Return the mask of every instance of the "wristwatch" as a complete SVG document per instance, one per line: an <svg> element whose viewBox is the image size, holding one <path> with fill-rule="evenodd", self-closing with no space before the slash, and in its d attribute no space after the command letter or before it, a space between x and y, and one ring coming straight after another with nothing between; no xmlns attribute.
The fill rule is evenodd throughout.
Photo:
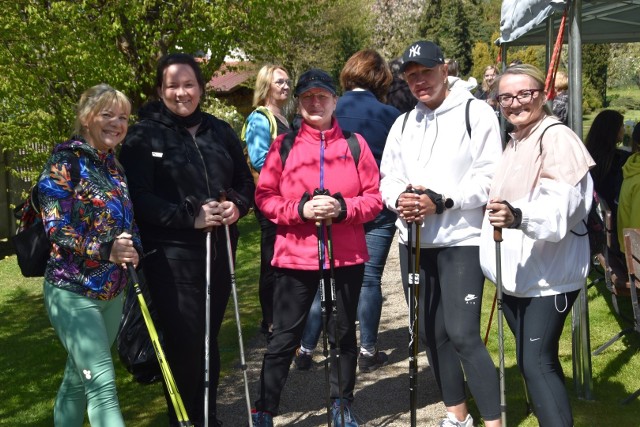
<svg viewBox="0 0 640 427"><path fill-rule="evenodd" d="M444 203L444 207L447 209L449 209L453 207L454 205L454 203L452 199L447 197L443 195Z"/></svg>

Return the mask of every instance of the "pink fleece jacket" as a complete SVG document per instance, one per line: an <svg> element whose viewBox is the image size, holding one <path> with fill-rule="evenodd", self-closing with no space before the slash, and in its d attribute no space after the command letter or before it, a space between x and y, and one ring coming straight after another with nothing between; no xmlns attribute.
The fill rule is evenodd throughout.
<svg viewBox="0 0 640 427"><path fill-rule="evenodd" d="M374 219L383 207L379 188L379 171L373 156L364 139L357 135L361 151L357 171L349 147L334 117L331 128L321 133L303 122L283 168L279 150L285 135L278 136L270 148L261 172L255 196L255 204L267 218L278 225L272 265L276 267L303 270L318 270L318 237L315 222L301 218L299 207L304 194L312 195L315 189L320 188L320 157L322 136L324 136L324 165L323 169L324 187L333 195L339 192L344 199L346 206L346 217L341 221L333 223L333 252L336 267L350 266L364 263L369 259L366 244L363 224Z"/></svg>

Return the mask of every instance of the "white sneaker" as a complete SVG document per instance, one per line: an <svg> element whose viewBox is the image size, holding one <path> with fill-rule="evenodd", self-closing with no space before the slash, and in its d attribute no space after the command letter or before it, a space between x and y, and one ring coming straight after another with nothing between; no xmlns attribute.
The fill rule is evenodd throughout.
<svg viewBox="0 0 640 427"><path fill-rule="evenodd" d="M474 427L473 419L469 413L464 421L458 421L456 417L451 413L447 412L447 418L443 419L439 425L439 427Z"/></svg>

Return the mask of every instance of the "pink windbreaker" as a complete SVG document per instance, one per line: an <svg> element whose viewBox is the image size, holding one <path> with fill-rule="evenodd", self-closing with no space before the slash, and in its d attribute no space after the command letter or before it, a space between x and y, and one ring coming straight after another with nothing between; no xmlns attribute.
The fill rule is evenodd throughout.
<svg viewBox="0 0 640 427"><path fill-rule="evenodd" d="M312 196L315 189L320 188L320 156L322 135L325 142L323 175L325 188L333 195L339 192L344 199L346 206L346 217L341 221L333 223L333 251L336 268L360 264L369 260L363 224L374 219L382 209L382 202L379 190L379 170L367 143L357 134L361 152L357 169L346 140L334 117L332 127L322 133L302 123L283 169L279 150L285 135L279 136L271 146L261 172L255 196L255 204L267 218L278 225L272 265L276 267L301 270L318 270L318 236L315 222L301 218L299 211L300 202L305 192Z"/></svg>

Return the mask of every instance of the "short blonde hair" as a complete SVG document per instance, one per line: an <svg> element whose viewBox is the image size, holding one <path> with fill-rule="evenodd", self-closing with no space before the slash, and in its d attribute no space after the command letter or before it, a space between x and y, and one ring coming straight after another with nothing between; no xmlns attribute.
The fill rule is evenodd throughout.
<svg viewBox="0 0 640 427"><path fill-rule="evenodd" d="M277 70L281 70L288 75L287 71L283 66L268 64L262 67L257 74L253 98L253 107L264 106L269 95L269 93L273 79L274 72Z"/></svg>
<svg viewBox="0 0 640 427"><path fill-rule="evenodd" d="M564 91L568 90L568 78L567 74L563 71L557 71L555 79L554 87L556 91Z"/></svg>
<svg viewBox="0 0 640 427"><path fill-rule="evenodd" d="M74 128L75 135L84 135L83 130L83 124L91 117L97 114L107 106L117 105L127 111L128 116L131 111L131 103L128 97L119 91L107 84L101 83L86 90L81 96L76 108L76 116Z"/></svg>

